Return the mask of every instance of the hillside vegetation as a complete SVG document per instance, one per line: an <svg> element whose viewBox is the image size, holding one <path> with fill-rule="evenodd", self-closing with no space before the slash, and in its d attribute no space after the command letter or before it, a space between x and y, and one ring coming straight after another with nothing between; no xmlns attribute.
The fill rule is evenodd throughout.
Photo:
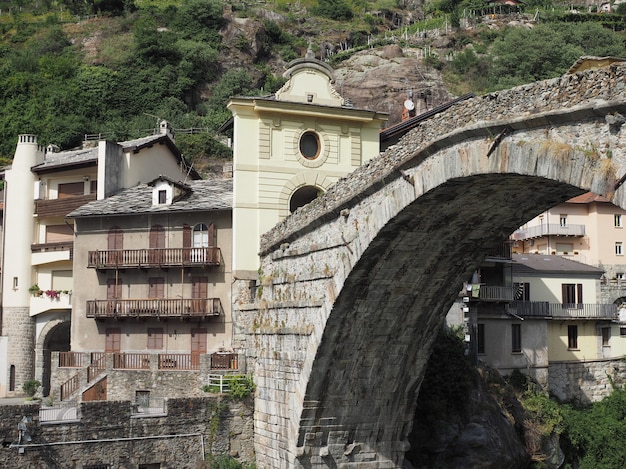
<svg viewBox="0 0 626 469"><path fill-rule="evenodd" d="M533 27L506 25L513 19L524 19L523 14L498 15L500 25L486 23L487 0L441 0L424 3L413 0L302 0L296 3L282 0L266 3L223 2L218 0L46 0L38 2L0 2L0 157L11 158L19 133L38 134L40 144L54 143L64 149L77 147L88 133L120 141L150 133L159 118L167 119L178 130L177 141L186 156L200 167L206 157L230 157L230 150L220 143L216 131L231 115L224 106L231 95L266 94L276 90L284 83L281 75L286 63L303 55L309 45L338 68L355 51L392 41L406 48L425 50L424 65L440 70L452 94L485 92L560 75L581 55L625 55L623 26L626 16L589 14L574 16L542 1L542 11L532 1L527 4ZM448 32L435 38L427 32L435 30Z"/></svg>

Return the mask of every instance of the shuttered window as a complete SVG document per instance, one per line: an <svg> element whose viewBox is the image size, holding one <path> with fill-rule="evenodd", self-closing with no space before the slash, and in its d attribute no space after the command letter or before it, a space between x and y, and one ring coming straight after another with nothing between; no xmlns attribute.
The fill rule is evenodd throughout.
<svg viewBox="0 0 626 469"><path fill-rule="evenodd" d="M154 349L159 350L163 349L163 328L148 328L147 333L148 333L147 344L147 349Z"/></svg>
<svg viewBox="0 0 626 469"><path fill-rule="evenodd" d="M82 182L69 183L59 184L58 189L58 199L73 197L81 195L84 195L84 188L85 184L81 181Z"/></svg>
<svg viewBox="0 0 626 469"><path fill-rule="evenodd" d="M73 242L74 236L73 228L71 225L64 224L60 225L46 225L46 238L45 243L54 243Z"/></svg>

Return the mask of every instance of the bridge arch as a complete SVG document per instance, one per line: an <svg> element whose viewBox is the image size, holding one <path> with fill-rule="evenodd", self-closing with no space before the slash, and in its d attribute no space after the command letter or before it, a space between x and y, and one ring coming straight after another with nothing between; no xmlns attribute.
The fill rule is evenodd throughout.
<svg viewBox="0 0 626 469"><path fill-rule="evenodd" d="M331 188L325 196L296 212L264 237L259 283L264 287L255 304L240 306L240 341L255 352L250 357L258 387L255 410L257 461L259 467L353 467L357 464L372 468L401 467L419 388L433 340L462 283L493 248L527 220L558 203L589 190L603 195L625 208L623 187L625 130L613 128L606 116L625 111L624 102L595 102L476 124L472 119L447 134L435 134L426 126ZM623 73L617 83L624 85Z"/></svg>

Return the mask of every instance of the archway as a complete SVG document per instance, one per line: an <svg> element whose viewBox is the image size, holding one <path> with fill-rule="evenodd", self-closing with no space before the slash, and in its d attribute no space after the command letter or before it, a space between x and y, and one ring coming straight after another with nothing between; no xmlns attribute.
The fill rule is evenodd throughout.
<svg viewBox="0 0 626 469"><path fill-rule="evenodd" d="M70 351L70 321L65 321L59 320L50 323L45 327L40 336L41 349L39 351L38 355L42 361L42 393L44 397L50 395L51 381L51 371L52 367L51 358L52 352L65 352Z"/></svg>

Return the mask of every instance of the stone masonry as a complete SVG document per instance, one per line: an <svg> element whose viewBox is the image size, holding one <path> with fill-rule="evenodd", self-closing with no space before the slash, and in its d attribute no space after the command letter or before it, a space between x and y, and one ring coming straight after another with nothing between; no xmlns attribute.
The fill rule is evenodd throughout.
<svg viewBox="0 0 626 469"><path fill-rule="evenodd" d="M626 172L626 134L619 116L626 115L626 64L601 68L474 98L424 122L387 151L332 187L327 194L301 209L262 237L262 259L254 304L249 302L251 288L247 281L234 284L235 345L247 351L248 370L253 371L257 388L255 407L255 444L258 468L401 468L423 373L433 341L461 284L494 247L527 219L560 202L591 189L625 208L626 193L621 183Z"/></svg>
<svg viewBox="0 0 626 469"><path fill-rule="evenodd" d="M7 395L11 396L16 395L24 395L20 385L33 377L34 367L34 355L33 346L35 334L35 324L29 313L29 308L11 307L4 307L2 311L3 320L2 323L3 327L2 336L9 336L8 359L9 371L14 365L16 387L12 392L8 386L8 391Z"/></svg>
<svg viewBox="0 0 626 469"><path fill-rule="evenodd" d="M0 467L23 469L35 467L74 467L79 468L101 464L118 469L134 469L140 464L150 464L159 463L161 468L178 469L197 469L205 467L205 454L228 454L245 463L254 462L252 408L245 402L215 396L211 397L167 400L167 414L148 417L138 417L131 415L132 407L130 401L110 401L81 403L77 420L58 422L40 422L40 406L36 404L0 406L0 434L3 444L0 448ZM24 419L32 441L19 440L18 424Z"/></svg>
<svg viewBox="0 0 626 469"><path fill-rule="evenodd" d="M550 364L549 371L549 390L559 399L565 401L575 401L585 404L602 400L612 392L613 386L622 387L626 382L626 363L620 359L613 360L596 360L581 362L555 362Z"/></svg>

